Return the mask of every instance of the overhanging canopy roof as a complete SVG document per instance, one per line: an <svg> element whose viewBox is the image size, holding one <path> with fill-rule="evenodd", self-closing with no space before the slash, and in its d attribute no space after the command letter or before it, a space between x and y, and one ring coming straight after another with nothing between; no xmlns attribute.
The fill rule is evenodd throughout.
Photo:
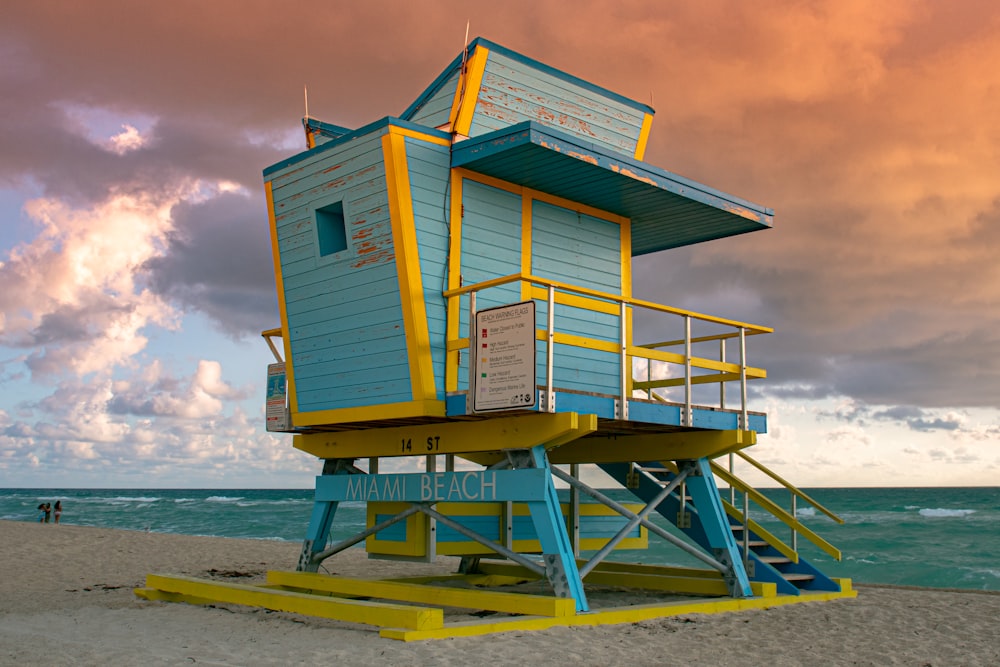
<svg viewBox="0 0 1000 667"><path fill-rule="evenodd" d="M452 151L452 166L464 168L630 218L632 222L632 255L639 255L768 228L773 225L773 210L763 207L644 163L607 150L532 121L528 121L454 144Z"/></svg>

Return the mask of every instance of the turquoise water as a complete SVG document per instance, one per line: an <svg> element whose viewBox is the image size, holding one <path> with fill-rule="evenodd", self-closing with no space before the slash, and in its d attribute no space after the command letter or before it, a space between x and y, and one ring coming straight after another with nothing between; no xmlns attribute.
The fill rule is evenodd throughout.
<svg viewBox="0 0 1000 667"><path fill-rule="evenodd" d="M1000 488L963 488L816 489L804 491L846 520L842 526L799 502L798 516L805 524L844 553L839 563L799 537L800 553L830 576L850 577L856 582L992 590L1000 589ZM0 520L36 521L38 503L63 500L65 524L225 537L299 541L304 537L312 506L312 490L0 489ZM701 564L651 535L649 550L618 553L618 559L661 564ZM334 539L344 538L364 528L363 503L342 503L337 515ZM750 508L752 518L780 537L789 539L788 529L774 518ZM764 491L787 509L788 493ZM621 489L608 492L613 498L626 499Z"/></svg>

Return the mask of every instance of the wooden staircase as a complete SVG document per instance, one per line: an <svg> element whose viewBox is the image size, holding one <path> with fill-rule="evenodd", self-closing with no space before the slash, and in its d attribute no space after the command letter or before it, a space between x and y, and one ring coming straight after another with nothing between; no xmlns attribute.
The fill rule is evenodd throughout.
<svg viewBox="0 0 1000 667"><path fill-rule="evenodd" d="M841 552L801 523L794 513L787 511L719 465L711 463L712 474L725 481L744 502L742 510L720 496L732 536L741 556L742 565L750 582L773 582L779 595L799 595L805 593L841 591L841 585L799 555L797 548L797 537L803 537L837 560L841 558ZM638 497L647 502L678 475L678 467L673 461L653 461L628 464L601 464L602 469ZM711 554L714 548L709 542L707 530L697 506L683 484L660 504L656 511L698 545ZM791 545L782 540L752 519L747 518L750 501L790 527L793 536ZM839 523L843 520L741 452L740 456L787 488L794 498L801 499Z"/></svg>

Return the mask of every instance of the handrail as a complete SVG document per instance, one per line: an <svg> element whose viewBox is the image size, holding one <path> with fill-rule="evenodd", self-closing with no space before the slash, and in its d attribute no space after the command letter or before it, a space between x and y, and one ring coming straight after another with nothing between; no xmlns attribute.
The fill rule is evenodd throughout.
<svg viewBox="0 0 1000 667"><path fill-rule="evenodd" d="M741 322L657 303L569 284L529 274L517 273L443 291L443 297L448 298L507 284L514 282L527 282L592 297L644 308L668 314L691 317L702 321L744 329L750 335L773 332L773 328Z"/></svg>
<svg viewBox="0 0 1000 667"><path fill-rule="evenodd" d="M840 550L835 547L803 524L795 517L791 515L771 500L736 477L714 462L711 462L712 473L751 498L759 505L795 531L801 534L822 550L832 557L839 561L842 557Z"/></svg>
<svg viewBox="0 0 1000 667"><path fill-rule="evenodd" d="M791 493L805 501L832 520L841 525L846 521L842 518L824 506L768 468L742 451L737 451L736 454L772 479L780 484Z"/></svg>
<svg viewBox="0 0 1000 667"><path fill-rule="evenodd" d="M681 424L694 426L693 386L711 383L719 383L720 409L725 407L725 382L738 382L740 397L738 421L740 428L748 428L746 386L747 380L766 377L766 370L746 366L745 336L772 332L771 328L723 318L550 279L527 273L514 273L441 291L449 303L448 318L462 311L455 301L465 295L471 300L482 291L515 283L521 284L521 295L529 300L550 301L549 314L554 313L554 304L558 303L570 308L602 313L617 317L620 329L618 340L614 341L555 331L551 322L547 329L536 329L536 339L547 342L549 359L555 343L604 351L620 355L621 371L616 406L617 418L628 420L629 402L634 391L644 391L649 399L659 399L653 389L683 385L683 413ZM631 343L631 308L637 308L684 319L684 352L678 353L657 349L673 342L638 345ZM458 352L458 356L450 357L446 369L449 387L455 387L462 351L474 352L470 346L473 335L464 338L451 323L445 345L447 353ZM675 364L683 367L682 376L678 378L637 380L631 362L644 359L648 369L655 364ZM734 329L730 331L693 338L691 328L693 320ZM720 356L718 360L694 354L692 345L708 341L720 341ZM725 362L725 345L727 340L738 340L740 347L739 363ZM545 383L547 398L553 398L550 375ZM555 409L552 401L546 400L546 410ZM476 383L470 373L469 389ZM695 374L695 369L708 372Z"/></svg>
<svg viewBox="0 0 1000 667"><path fill-rule="evenodd" d="M283 333L281 328L275 328L262 331L261 335L265 340L277 362L282 364L284 361L280 354L272 341L272 337L282 337Z"/></svg>

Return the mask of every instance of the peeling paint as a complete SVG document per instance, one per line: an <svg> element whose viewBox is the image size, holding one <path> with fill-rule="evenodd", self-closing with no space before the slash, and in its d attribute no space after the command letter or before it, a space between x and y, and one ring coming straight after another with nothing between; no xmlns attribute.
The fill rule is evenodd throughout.
<svg viewBox="0 0 1000 667"><path fill-rule="evenodd" d="M642 182L658 187L661 187L657 181L651 178L639 175L633 171L615 164L610 165L611 171L627 176L636 180Z"/></svg>
<svg viewBox="0 0 1000 667"><path fill-rule="evenodd" d="M761 216L752 210L736 205L727 203L721 207L728 212L753 221L761 221Z"/></svg>
<svg viewBox="0 0 1000 667"><path fill-rule="evenodd" d="M598 159L594 156L577 152L569 152L565 154L588 163L596 166L599 164Z"/></svg>
<svg viewBox="0 0 1000 667"><path fill-rule="evenodd" d="M355 269L387 263L395 260L395 256L392 249L373 252L357 259L354 263L350 267Z"/></svg>

